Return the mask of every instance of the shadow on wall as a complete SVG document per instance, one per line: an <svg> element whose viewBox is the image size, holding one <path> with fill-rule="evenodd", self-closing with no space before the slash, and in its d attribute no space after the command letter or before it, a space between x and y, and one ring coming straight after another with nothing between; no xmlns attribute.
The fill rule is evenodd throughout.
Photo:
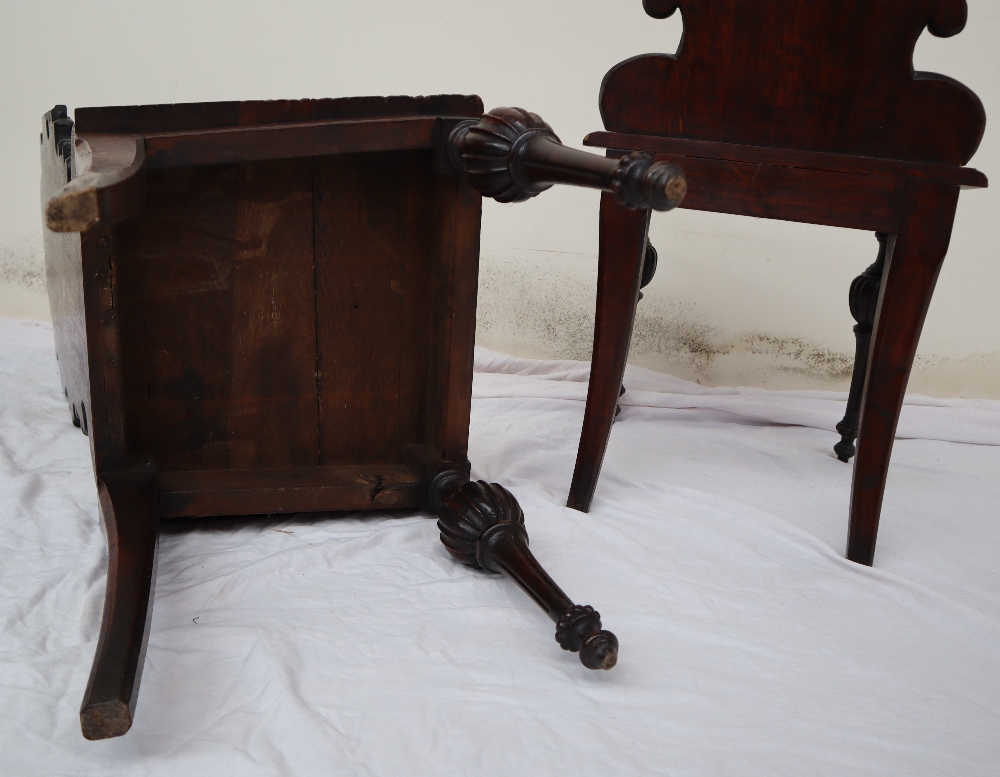
<svg viewBox="0 0 1000 777"><path fill-rule="evenodd" d="M667 373L704 385L737 385L787 389L815 389L847 391L853 368L854 352L839 352L805 340L763 332L733 333L717 327L693 305L667 296L647 294L638 307L629 362L646 368ZM506 259L484 253L481 265L477 333L477 344L521 357L590 360L592 346L596 289L596 258L583 255L568 257L577 270L566 273L566 267L550 260L538 263ZM971 354L960 358L917 355L909 391L934 396L1000 398L1000 352Z"/></svg>

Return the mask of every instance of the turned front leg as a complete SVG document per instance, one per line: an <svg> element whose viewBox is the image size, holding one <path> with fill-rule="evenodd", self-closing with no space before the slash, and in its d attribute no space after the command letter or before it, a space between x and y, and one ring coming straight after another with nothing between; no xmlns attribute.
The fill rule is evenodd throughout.
<svg viewBox="0 0 1000 777"><path fill-rule="evenodd" d="M852 378L845 416L836 426L837 432L841 434L841 440L833 448L839 460L846 463L854 456L856 451L855 442L858 432L859 415L866 374L871 339L886 254L887 233L875 232L879 245L877 260L852 282L849 293L849 302L851 314L857 322L853 330L856 338L856 351Z"/></svg>
<svg viewBox="0 0 1000 777"><path fill-rule="evenodd" d="M581 662L590 669L611 669L617 663L618 641L614 634L603 629L599 614L592 607L576 605L543 569L529 549L522 510L514 497L500 485L470 480L462 473L453 470L440 473L430 484L429 501L438 514L442 542L452 555L468 566L508 575L556 622L556 639L563 649L579 653Z"/></svg>
<svg viewBox="0 0 1000 777"><path fill-rule="evenodd" d="M633 209L671 210L682 202L688 188L684 172L674 164L663 161L657 162L651 153L631 152L619 157L608 157L565 147L547 123L538 115L522 109L503 107L487 112L478 122L471 120L459 122L450 132L447 145L449 159L455 168L467 174L469 183L482 194L502 202L523 202L557 184L599 189L613 194L621 206Z"/></svg>

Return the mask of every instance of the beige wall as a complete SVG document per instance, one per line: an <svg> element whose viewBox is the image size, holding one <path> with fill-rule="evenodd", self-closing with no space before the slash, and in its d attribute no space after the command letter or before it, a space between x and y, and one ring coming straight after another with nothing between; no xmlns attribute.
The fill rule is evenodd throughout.
<svg viewBox="0 0 1000 777"><path fill-rule="evenodd" d="M643 14L640 0L510 0L500 5L479 0L232 2L68 2L0 0L0 315L46 318L37 195L39 115L59 101L70 106L212 100L454 92L479 93L487 106L516 104L541 113L568 144L578 145L586 132L601 128L596 97L602 76L613 64L633 54L676 49L682 20L655 21ZM681 211L654 216L650 237L660 252L660 269L640 306L631 361L712 384L746 384L779 387L845 387L854 351L846 295L851 279L875 257L876 242L870 233ZM598 194L579 190L554 190L524 205L484 204L479 343L522 355L588 358L592 331L596 260ZM950 251L925 328L911 389L932 394L1000 397L1000 257L995 226L1000 217L1000 190L963 192ZM1000 121L1000 0L971 0L969 27L958 37L943 41L925 34L916 45L915 66L957 77L979 94L994 122ZM973 165L1000 177L1000 142L991 124Z"/></svg>

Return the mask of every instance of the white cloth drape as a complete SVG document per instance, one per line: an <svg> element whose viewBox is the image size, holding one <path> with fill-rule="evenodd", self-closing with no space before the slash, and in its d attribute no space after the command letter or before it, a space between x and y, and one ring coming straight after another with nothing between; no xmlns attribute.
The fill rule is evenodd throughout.
<svg viewBox="0 0 1000 777"><path fill-rule="evenodd" d="M135 725L124 738L91 744L79 732L78 709L93 655L103 599L105 555L86 440L68 421L47 324L0 321L0 775L796 775L990 775L1000 773L1000 477L1000 402L910 398L902 414L873 569L843 560L851 470L832 455L844 394L705 387L631 368L592 511L587 516L564 507L583 413L588 365L577 362L537 362L478 352L470 453L474 476L502 482L522 501L533 551L572 598L595 606L621 641L621 662L612 672L589 672L555 643L552 623L510 581L461 568L443 550L433 521L419 515L363 514L206 521L163 530L152 624Z"/></svg>

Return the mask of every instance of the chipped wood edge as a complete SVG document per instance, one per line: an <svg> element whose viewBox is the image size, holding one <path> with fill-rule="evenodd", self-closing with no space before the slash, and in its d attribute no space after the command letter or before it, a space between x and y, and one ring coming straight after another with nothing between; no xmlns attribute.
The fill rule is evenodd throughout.
<svg viewBox="0 0 1000 777"><path fill-rule="evenodd" d="M133 215L141 207L145 190L145 146L143 138L134 136L125 137L105 135L85 139L77 138L74 151L78 164L79 174L55 193L45 206L45 224L49 230L59 233L84 232L121 221Z"/></svg>
<svg viewBox="0 0 1000 777"><path fill-rule="evenodd" d="M98 189L100 175L93 173L86 173L67 184L54 195L46 205L45 217L46 227L54 232L67 233L88 231L100 223L101 217Z"/></svg>

